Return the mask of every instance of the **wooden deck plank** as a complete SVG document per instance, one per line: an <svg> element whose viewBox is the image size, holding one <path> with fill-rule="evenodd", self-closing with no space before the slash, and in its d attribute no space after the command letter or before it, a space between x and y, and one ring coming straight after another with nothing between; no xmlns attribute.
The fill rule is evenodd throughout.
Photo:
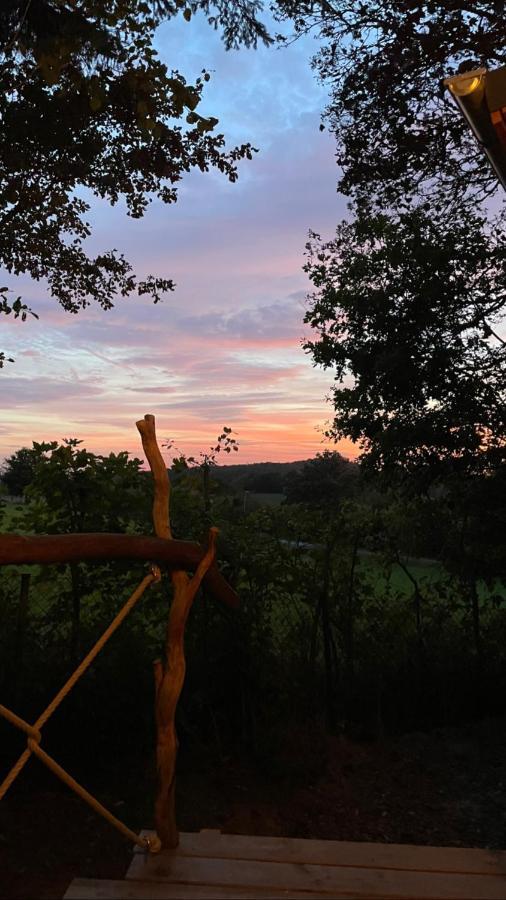
<svg viewBox="0 0 506 900"><path fill-rule="evenodd" d="M163 853L152 857L136 855L128 874L129 879L147 881L236 888L246 887L264 891L287 891L289 896L298 891L326 894L330 897L380 898L384 900L486 900L506 900L506 877L502 875L486 875L381 869L285 862L277 862L180 856L173 853Z"/></svg>
<svg viewBox="0 0 506 900"><path fill-rule="evenodd" d="M435 847L372 843L362 843L224 834L213 830L206 830L199 833L182 833L176 853L179 857L202 857L220 859L235 859L353 867L412 871L494 875L506 875L506 852L476 849ZM135 855L127 874L128 879L139 877L139 859L145 855L140 849ZM150 832L144 830L143 835L148 837Z"/></svg>
<svg viewBox="0 0 506 900"><path fill-rule="evenodd" d="M295 900L328 900L329 894L302 891L260 891L254 888L236 887L221 887L190 884L172 884L164 882L155 882L91 879L74 879L64 896L64 900L280 900L284 898ZM339 900L356 900L356 895L339 895Z"/></svg>

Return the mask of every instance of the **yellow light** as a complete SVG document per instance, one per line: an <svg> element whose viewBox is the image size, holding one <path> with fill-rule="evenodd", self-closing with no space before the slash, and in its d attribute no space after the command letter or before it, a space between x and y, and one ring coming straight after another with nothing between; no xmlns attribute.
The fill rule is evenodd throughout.
<svg viewBox="0 0 506 900"><path fill-rule="evenodd" d="M467 96L471 94L480 87L482 80L482 76L473 75L472 77L466 78L460 76L458 80L448 80L448 86L453 94L457 96Z"/></svg>

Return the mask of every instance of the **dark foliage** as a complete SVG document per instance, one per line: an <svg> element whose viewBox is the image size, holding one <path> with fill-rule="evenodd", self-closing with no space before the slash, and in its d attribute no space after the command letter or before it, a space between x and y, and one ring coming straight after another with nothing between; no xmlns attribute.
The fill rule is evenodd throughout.
<svg viewBox="0 0 506 900"><path fill-rule="evenodd" d="M129 215L140 218L155 195L167 205L176 201L179 182L188 171L218 169L231 181L236 181L238 160L251 157L253 149L248 143L226 151L224 136L216 131L218 120L197 111L209 73L204 71L193 84L161 62L152 43L158 22L181 13L189 22L195 10L203 9L213 27L222 29L227 47L270 40L257 15L258 5L254 0L206 2L144 2L140 0L86 0L77 5L69 0L5 0L0 9L0 79L3 87L0 108L0 264L12 275L27 274L36 280L47 279L51 293L64 308L74 314L94 300L107 310L117 298L134 293L151 295L155 303L174 286L172 280L152 275L139 279L123 255L110 248L91 258L84 243L91 230L86 218L89 194L115 204L123 199ZM8 302L4 288L0 313L18 312L15 301Z"/></svg>
<svg viewBox="0 0 506 900"><path fill-rule="evenodd" d="M324 509L328 506L336 508L343 499L350 498L358 489L359 466L349 461L336 452L326 450L305 463L302 469L288 474L285 480L285 489L287 501L293 503L306 503Z"/></svg>
<svg viewBox="0 0 506 900"><path fill-rule="evenodd" d="M433 476L445 477L451 472L491 471L504 463L506 441L506 345L499 332L505 309L506 243L503 228L488 228L480 217L469 212L447 226L420 209L392 217L381 215L339 224L335 239L327 242L312 234L305 268L315 287L305 319L317 332L316 339L305 344L315 363L335 370L336 386L332 395L336 414L329 433L336 438L345 436L360 443L370 463L379 468L387 466L429 470Z"/></svg>
<svg viewBox="0 0 506 900"><path fill-rule="evenodd" d="M423 3L415 0L342 0L311 2L280 0L274 5L280 18L292 21L297 35L313 31L323 40L313 64L318 76L329 85L331 94L324 120L337 139L337 162L343 171L338 190L367 205L372 203L383 209L408 203L425 194L432 203L446 208L462 204L466 198L473 203L497 192L498 182L459 111L441 82L446 76L482 66L493 68L506 64L506 25L503 3L496 0L429 0Z"/></svg>
<svg viewBox="0 0 506 900"><path fill-rule="evenodd" d="M505 497L502 473L458 483L432 496L374 490L355 475L356 467L330 452L307 462L295 480L298 502L245 514L230 492L209 491L209 511L204 509L205 484L192 469L174 485L172 499L180 537L199 538L207 512L220 529L220 566L241 597L240 611L225 610L204 595L196 599L187 627L188 676L178 715L182 746L205 746L222 758L233 746L249 749L263 765L276 767L275 755L287 728L317 720L333 731L380 733L461 721L478 715L503 712L506 675L504 660L505 611L504 578ZM142 565L112 564L2 569L0 585L0 690L3 702L32 719L56 691L77 660L94 643L144 574ZM151 662L161 652L170 590L165 577L161 585L150 590L88 673L50 729L64 755L85 774L94 768L94 751L112 759L126 744L133 759L150 759L153 736ZM72 441L34 446L40 454L23 509L10 523L9 530L43 532L87 530L151 531L151 481L125 453L98 458ZM78 727L86 734L79 749L70 737ZM432 564L415 558L429 553L437 558Z"/></svg>
<svg viewBox="0 0 506 900"><path fill-rule="evenodd" d="M22 497L25 489L34 481L36 465L41 456L34 447L32 448L22 448L6 459L0 471L0 479L10 495Z"/></svg>

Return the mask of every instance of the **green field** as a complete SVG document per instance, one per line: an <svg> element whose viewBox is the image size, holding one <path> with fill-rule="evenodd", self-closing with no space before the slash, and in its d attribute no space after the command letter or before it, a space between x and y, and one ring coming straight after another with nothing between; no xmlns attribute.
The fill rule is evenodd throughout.
<svg viewBox="0 0 506 900"><path fill-rule="evenodd" d="M378 595L383 594L386 590L410 596L413 592L413 585L405 571L398 565L394 564L389 571L385 571L380 562L372 556L361 556L358 567L358 571L374 579L375 588ZM445 578L448 574L440 562L428 560L410 560L406 563L406 567L423 591L424 586L429 587ZM479 582L478 587L480 598L485 599L493 595L498 595L506 599L506 585L498 580L489 588L484 582Z"/></svg>
<svg viewBox="0 0 506 900"><path fill-rule="evenodd" d="M374 580L379 593L388 588L399 593L411 594L413 590L413 584L403 569L397 564L392 565L390 569L385 569L377 557L371 554L359 558L358 571L365 575L370 577L374 575ZM406 567L413 577L420 585L434 583L444 577L445 571L443 566L437 561L410 560Z"/></svg>

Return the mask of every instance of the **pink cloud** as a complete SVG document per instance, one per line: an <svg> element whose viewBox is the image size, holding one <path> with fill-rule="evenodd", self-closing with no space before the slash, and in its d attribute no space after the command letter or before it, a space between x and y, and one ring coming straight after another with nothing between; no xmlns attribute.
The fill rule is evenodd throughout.
<svg viewBox="0 0 506 900"><path fill-rule="evenodd" d="M171 434L187 452L197 452L214 440L224 423L237 427L241 444L240 461L305 458L323 448L316 428L330 416L325 401L333 376L314 370L300 347L307 280L301 269L308 227L330 234L346 207L335 191L336 175L332 140L318 131L319 112L324 103L321 88L315 87L307 61L312 50L297 42L286 54L265 52L224 54L218 39L204 23L202 31L183 28L181 43L170 28L160 40L171 66L181 54L198 75L204 61L216 68L205 103L211 115L220 107L220 124L233 141L251 139L262 151L240 168L240 181L232 186L220 175L194 173L183 182L177 206L165 207L155 201L142 221L128 219L122 210L94 200L90 214L95 236L88 243L91 254L115 246L127 256L140 276L152 272L176 279L176 291L155 307L145 298L119 299L115 308L107 312L92 306L70 317L47 294L45 283L19 279L19 292L41 317L23 324L3 319L5 342L17 363L0 373L4 418L0 428L0 456L36 439L57 439L70 434L82 438L88 449L103 453L127 448L139 457L141 450L134 422L147 411L156 414L160 435Z"/></svg>

